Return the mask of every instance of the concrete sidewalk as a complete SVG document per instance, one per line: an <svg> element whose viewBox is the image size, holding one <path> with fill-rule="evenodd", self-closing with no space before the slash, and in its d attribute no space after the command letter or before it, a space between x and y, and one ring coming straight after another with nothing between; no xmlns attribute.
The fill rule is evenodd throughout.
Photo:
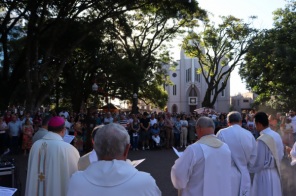
<svg viewBox="0 0 296 196"><path fill-rule="evenodd" d="M177 158L173 150L161 150L149 150L141 151L143 150L135 151L130 151L128 158L131 160L147 159L139 165L137 167L138 170L143 171L150 173L155 180L162 193L163 196L177 196L177 190L173 186L171 182L170 175L170 171L172 166ZM12 155L4 157L7 159L14 159L15 164L15 168L16 187L18 190L15 196L23 196L25 191L28 155L25 156L21 154L13 156ZM296 167L291 167L289 159L285 158L282 162L282 178L283 196L296 196L296 182L295 184L296 176Z"/></svg>

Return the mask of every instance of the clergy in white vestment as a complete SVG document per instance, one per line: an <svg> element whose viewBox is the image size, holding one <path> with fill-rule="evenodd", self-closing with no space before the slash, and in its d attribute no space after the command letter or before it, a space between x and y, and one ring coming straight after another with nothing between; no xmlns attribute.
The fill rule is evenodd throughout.
<svg viewBox="0 0 296 196"><path fill-rule="evenodd" d="M255 173L251 190L251 196L262 196L264 195L269 196L282 196L282 191L280 177L280 167L281 161L284 155L284 149L282 140L279 134L269 128L269 123L267 114L263 112L259 112L254 115L256 129L260 132L260 136L257 140L257 155L255 163L250 169L251 173Z"/></svg>
<svg viewBox="0 0 296 196"><path fill-rule="evenodd" d="M94 195L113 196L117 195L140 196L159 196L161 193L153 177L148 173L139 171L126 161L130 146L130 137L127 131L121 124L111 123L97 130L94 142L94 148L99 158L99 161L91 163L84 171L78 171L72 175L69 184L67 195L70 196L80 196L85 195L90 196Z"/></svg>
<svg viewBox="0 0 296 196"><path fill-rule="evenodd" d="M217 134L217 137L222 141L226 143L229 147L231 152L232 162L232 196L249 196L251 188L251 180L249 171L247 166L253 165L256 159L256 142L254 136L247 130L241 127L242 123L242 118L240 113L236 111L228 113L227 117L228 127L220 130Z"/></svg>
<svg viewBox="0 0 296 196"><path fill-rule="evenodd" d="M288 155L288 156L291 160L291 167L288 169L285 168L285 169L281 171L287 172L283 174L282 179L284 183L282 183L283 187L283 191L285 194L285 196L295 196L296 194L296 156L296 142L295 142L292 148L288 146L286 146L286 151Z"/></svg>
<svg viewBox="0 0 296 196"><path fill-rule="evenodd" d="M98 158L96 153L94 149L92 151L79 158L78 165L78 170L84 170L92 163L98 161ZM104 126L105 125L98 125L100 126L96 126L93 130L91 134L92 142L93 146L94 144L94 138L96 134L97 130L98 130Z"/></svg>
<svg viewBox="0 0 296 196"><path fill-rule="evenodd" d="M171 170L171 180L175 188L179 190L179 193L183 196L227 196L231 195L231 153L228 145L219 140L214 134L215 126L212 119L207 117L200 117L197 122L196 129L197 134L200 138L197 142L187 147L182 156L177 159Z"/></svg>
<svg viewBox="0 0 296 196"><path fill-rule="evenodd" d="M289 146L286 146L286 151L289 155L289 156L291 159L291 166L292 166L296 165L296 141L291 149Z"/></svg>
<svg viewBox="0 0 296 196"><path fill-rule="evenodd" d="M35 142L32 147L30 153L28 161L28 165L26 185L25 196L65 196L67 192L68 184L70 178L73 173L77 171L77 163L79 159L79 152L70 144L63 141L63 137L66 131L64 119L60 117L52 117L48 123L48 128L49 132L41 139Z"/></svg>
<svg viewBox="0 0 296 196"><path fill-rule="evenodd" d="M33 144L38 140L43 138L48 132L48 123L51 118L51 116L47 116L43 118L41 127L38 130L33 136L32 139Z"/></svg>

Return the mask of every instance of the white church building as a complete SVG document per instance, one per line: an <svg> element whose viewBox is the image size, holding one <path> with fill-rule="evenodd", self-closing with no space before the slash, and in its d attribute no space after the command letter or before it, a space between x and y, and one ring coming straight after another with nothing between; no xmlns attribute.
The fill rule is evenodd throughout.
<svg viewBox="0 0 296 196"><path fill-rule="evenodd" d="M167 108L168 112L184 113L188 114L192 112L196 109L202 107L202 102L206 92L207 88L207 84L205 80L201 74L197 74L197 70L200 66L197 58L190 58L185 55L184 50L181 50L180 59L177 63L178 63L176 69L170 69L168 66L166 69L170 79L174 85L168 85L164 87L168 93L169 98L167 104ZM229 79L226 87L218 96L214 108L218 112L229 112L230 106L230 83Z"/></svg>

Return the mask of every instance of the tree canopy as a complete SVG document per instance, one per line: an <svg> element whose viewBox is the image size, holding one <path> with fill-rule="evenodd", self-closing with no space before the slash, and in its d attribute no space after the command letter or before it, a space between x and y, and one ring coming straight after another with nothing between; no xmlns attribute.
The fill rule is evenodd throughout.
<svg viewBox="0 0 296 196"><path fill-rule="evenodd" d="M71 97L73 104L78 105L90 95L93 78L105 73L105 86L112 96L124 98L131 98L136 89L142 92L143 97L150 95L149 91L157 89L161 77L154 77L153 70L157 70L157 66L160 62L159 58L164 55L158 55L155 48L162 47L163 40L170 38L175 33L179 27L171 28L164 28L163 24L167 23L169 19L175 19L181 16L190 18L194 17L200 19L206 16L206 12L198 7L198 3L194 1L156 0L146 0L82 1L59 1L48 0L34 1L15 1L5 0L0 2L0 7L5 10L0 17L1 33L0 41L3 60L0 71L0 90L5 93L0 99L1 109L6 108L8 104L25 104L27 109L31 111L37 108L52 96L58 94L66 98ZM140 87L134 88L135 84L141 84L145 82L154 88ZM132 72L125 71L123 75L117 73L123 70L125 65ZM137 29L132 19L139 22L142 29ZM127 79L135 78L139 74L138 79L129 83ZM190 20L178 25L190 25ZM142 36L136 35L137 31L142 31ZM155 93L157 94L165 97L164 93ZM10 39L15 34L16 39ZM164 105L162 101L156 104ZM129 74L136 73L128 78Z"/></svg>
<svg viewBox="0 0 296 196"><path fill-rule="evenodd" d="M296 58L296 35L295 31L296 27L296 3L291 0L284 9L279 9L274 12L274 28L262 31L260 35L255 39L253 44L246 56L246 61L240 68L240 75L245 80L248 87L255 93L259 95L256 101L256 105L264 104L274 109L281 110L285 110L291 108L295 108L296 101L295 100L296 93L294 87L296 80L295 66Z"/></svg>
<svg viewBox="0 0 296 196"><path fill-rule="evenodd" d="M257 30L250 27L250 24L244 23L243 20L230 16L221 17L222 21L220 24L216 25L209 22L205 22L201 31L197 33L191 32L184 41L183 47L187 55L193 58L197 58L200 66L197 71L199 73L203 76L208 87L202 102L202 107L208 107L213 108L214 105L218 96L225 88L227 86L230 75L236 66L240 65L243 60L244 55L245 55L252 43L253 38L257 35Z"/></svg>

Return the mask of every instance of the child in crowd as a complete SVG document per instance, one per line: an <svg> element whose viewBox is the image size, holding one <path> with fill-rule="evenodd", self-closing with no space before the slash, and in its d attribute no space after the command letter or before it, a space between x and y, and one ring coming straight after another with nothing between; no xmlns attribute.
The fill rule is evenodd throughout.
<svg viewBox="0 0 296 196"><path fill-rule="evenodd" d="M160 135L159 137L160 131L158 127L157 123L155 123L151 128L152 139L156 144L157 147L161 146L160 145Z"/></svg>

